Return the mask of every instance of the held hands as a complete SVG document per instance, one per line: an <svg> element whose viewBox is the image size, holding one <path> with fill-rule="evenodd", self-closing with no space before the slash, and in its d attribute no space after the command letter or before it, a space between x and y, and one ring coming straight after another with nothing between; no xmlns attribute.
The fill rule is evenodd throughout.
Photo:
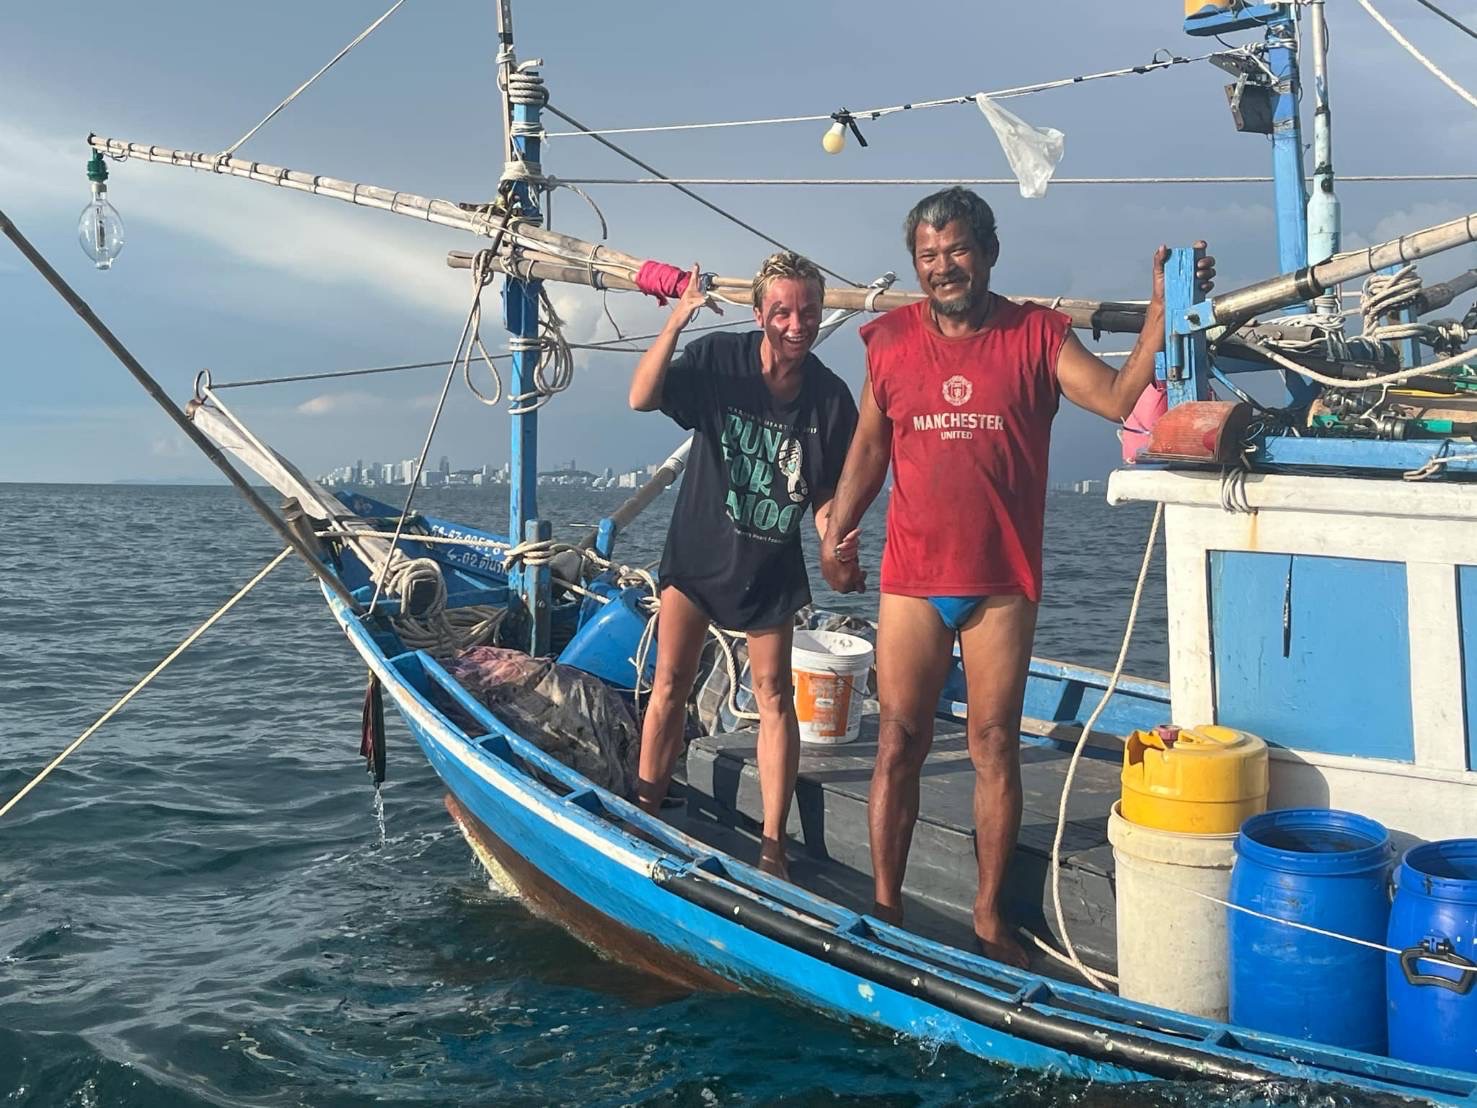
<svg viewBox="0 0 1477 1108"><path fill-rule="evenodd" d="M1154 302L1162 305L1165 293L1164 267L1170 255L1169 246L1161 245L1156 251L1153 258L1153 276L1152 297ZM1197 261L1196 269L1197 289L1201 296L1207 295L1213 290L1216 265L1214 256L1208 254ZM1196 249L1206 249L1207 243L1203 240L1198 240L1193 244Z"/></svg>
<svg viewBox="0 0 1477 1108"><path fill-rule="evenodd" d="M821 563L822 573L829 586L837 593L864 592L866 587L866 573L858 563L859 539L859 530L854 529L835 544L823 538L821 545Z"/></svg>
<svg viewBox="0 0 1477 1108"><path fill-rule="evenodd" d="M723 311L709 295L701 289L700 265L695 263L690 272L686 287L674 306L672 314L672 321L678 329L684 328L701 309L705 307L722 316Z"/></svg>

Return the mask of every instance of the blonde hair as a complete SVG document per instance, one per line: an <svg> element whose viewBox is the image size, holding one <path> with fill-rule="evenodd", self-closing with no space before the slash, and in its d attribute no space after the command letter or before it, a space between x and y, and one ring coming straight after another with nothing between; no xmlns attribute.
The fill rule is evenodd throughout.
<svg viewBox="0 0 1477 1108"><path fill-rule="evenodd" d="M753 285L753 304L755 308L762 308L765 296L774 282L784 279L793 279L814 282L823 298L825 287L825 279L818 267L807 258L793 251L780 251L765 259L756 275Z"/></svg>

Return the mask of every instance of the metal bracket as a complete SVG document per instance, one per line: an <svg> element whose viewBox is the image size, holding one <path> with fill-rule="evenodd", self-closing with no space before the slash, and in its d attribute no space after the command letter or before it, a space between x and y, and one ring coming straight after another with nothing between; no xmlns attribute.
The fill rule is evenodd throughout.
<svg viewBox="0 0 1477 1108"><path fill-rule="evenodd" d="M1208 301L1200 302L1196 274L1196 264L1204 255L1204 250L1193 248L1174 248L1165 267L1165 374L1170 406L1209 399L1208 381L1210 360L1204 328L1214 323L1214 314Z"/></svg>

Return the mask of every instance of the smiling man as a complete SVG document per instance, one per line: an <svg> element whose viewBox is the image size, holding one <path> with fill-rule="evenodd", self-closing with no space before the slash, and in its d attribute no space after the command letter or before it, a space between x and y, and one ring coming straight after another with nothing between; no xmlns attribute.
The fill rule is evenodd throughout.
<svg viewBox="0 0 1477 1108"><path fill-rule="evenodd" d="M1000 247L992 210L968 189L952 188L923 199L908 215L903 229L924 299L886 314L860 331L868 352L859 423L834 497L821 565L828 582L840 592L861 591L866 579L850 544L842 544L881 489L890 463L894 474L881 572L877 664L880 717L877 761L868 802L877 915L901 922L903 876L919 805L919 777L933 738L933 720L958 636L967 680L969 750L975 769L974 813L979 887L973 913L975 935L985 955L1022 967L1028 961L1001 909L1002 888L1022 815L1018 730L1042 584L1042 534L1051 425L1061 396L1108 419L1123 420L1153 377L1155 356L1163 347L1163 266L1169 251L1160 246L1153 263L1153 293L1139 340L1118 373L1079 343L1066 316L1036 304L1016 304L989 291ZM1206 257L1197 273L1207 290L1215 262Z"/></svg>
<svg viewBox="0 0 1477 1108"><path fill-rule="evenodd" d="M799 735L791 682L792 616L812 599L798 532L805 510L812 507L818 533L826 535L826 514L858 415L848 387L811 353L821 321L824 280L816 265L797 254L782 251L765 260L752 286L756 332L705 334L672 360L679 334L703 306L714 306L702 290L696 265L663 331L637 363L628 400L638 412L659 409L694 435L688 466L677 499L661 564L656 671L642 729L638 802L653 815L660 809L684 737L686 707L710 624L747 633L751 684L759 712L758 761L764 815L760 865L768 872L787 877L784 836L799 760ZM854 557L855 534L838 541L845 557Z"/></svg>

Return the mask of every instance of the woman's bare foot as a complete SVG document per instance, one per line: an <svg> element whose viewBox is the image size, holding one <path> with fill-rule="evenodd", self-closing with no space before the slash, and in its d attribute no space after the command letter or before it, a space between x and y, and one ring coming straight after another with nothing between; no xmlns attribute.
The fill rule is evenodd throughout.
<svg viewBox="0 0 1477 1108"><path fill-rule="evenodd" d="M790 880L787 857L783 841L764 836L761 841L761 848L758 865L761 871L786 881Z"/></svg>
<svg viewBox="0 0 1477 1108"><path fill-rule="evenodd" d="M1029 957L1023 946L1016 940L1013 928L998 914L988 915L976 911L974 918L975 937L981 953L986 957L1022 969L1029 969Z"/></svg>

